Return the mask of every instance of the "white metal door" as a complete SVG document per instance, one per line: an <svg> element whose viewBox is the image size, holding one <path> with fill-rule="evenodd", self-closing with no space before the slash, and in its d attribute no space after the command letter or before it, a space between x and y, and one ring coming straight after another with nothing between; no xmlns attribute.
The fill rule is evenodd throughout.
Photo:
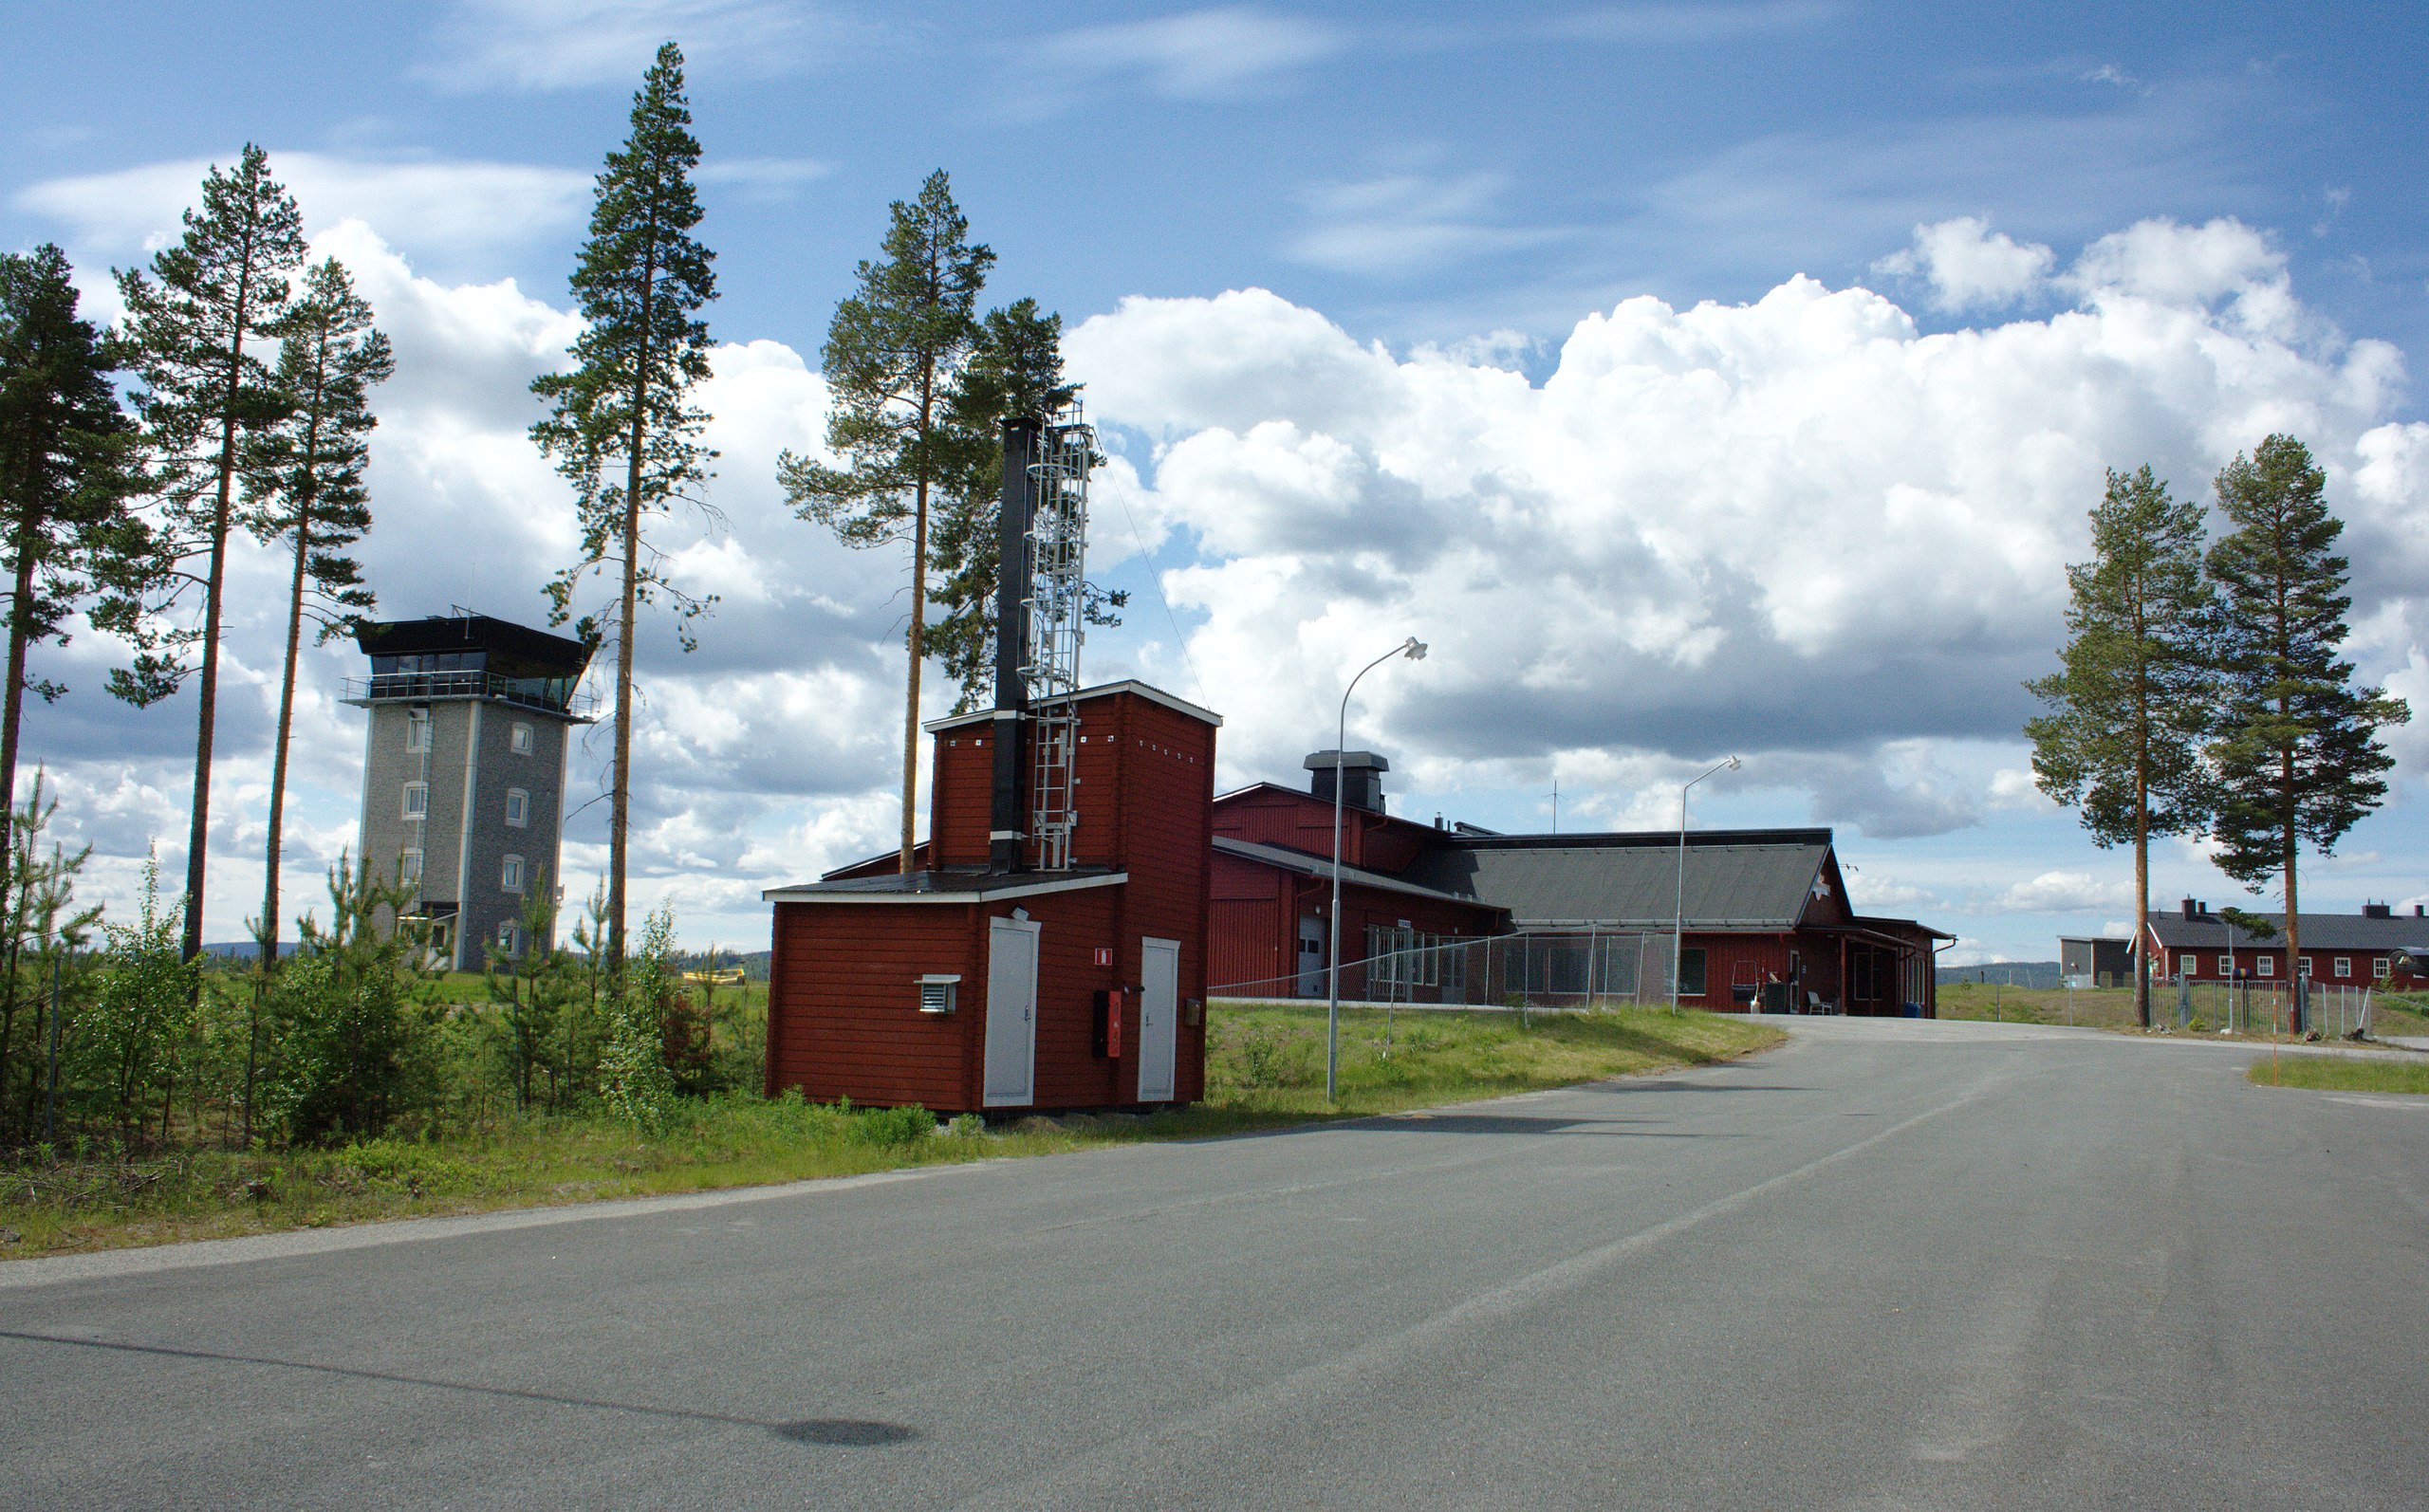
<svg viewBox="0 0 2429 1512"><path fill-rule="evenodd" d="M1326 963L1323 922L1312 915L1304 915L1298 920L1297 996L1313 997L1325 995Z"/></svg>
<svg viewBox="0 0 2429 1512"><path fill-rule="evenodd" d="M1034 1101L1035 1022L1039 922L998 918L991 920L983 1103L987 1106L1022 1106Z"/></svg>
<svg viewBox="0 0 2429 1512"><path fill-rule="evenodd" d="M1142 939L1141 991L1138 1096L1140 1101L1168 1101L1173 1099L1177 1014L1178 942L1150 937Z"/></svg>

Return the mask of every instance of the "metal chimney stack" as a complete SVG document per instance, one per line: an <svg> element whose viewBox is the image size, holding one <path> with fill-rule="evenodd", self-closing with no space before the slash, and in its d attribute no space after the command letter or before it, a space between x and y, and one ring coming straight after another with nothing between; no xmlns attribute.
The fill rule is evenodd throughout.
<svg viewBox="0 0 2429 1512"><path fill-rule="evenodd" d="M1039 420L1023 416L1001 423L1003 455L998 534L999 560L994 663L993 758L992 778L990 840L991 870L1001 873L1026 870L1027 811L1027 743L1024 720L1029 700L1024 669L1028 646L1027 605L1030 596L1031 470L1040 432Z"/></svg>

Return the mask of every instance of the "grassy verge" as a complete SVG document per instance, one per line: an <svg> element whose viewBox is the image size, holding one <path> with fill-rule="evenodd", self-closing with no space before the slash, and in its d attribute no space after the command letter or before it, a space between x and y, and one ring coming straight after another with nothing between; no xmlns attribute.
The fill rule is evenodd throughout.
<svg viewBox="0 0 2429 1512"><path fill-rule="evenodd" d="M1530 1026L1500 1014L1344 1012L1339 1101L1324 1098L1322 1009L1217 1007L1209 1014L1208 1099L1190 1108L1143 1116L1030 1117L984 1129L970 1117L938 1134L926 1117L736 1096L684 1102L662 1131L651 1136L603 1116L510 1118L439 1140L389 1139L327 1150L231 1152L204 1149L138 1159L42 1152L0 1168L0 1257L16 1258L370 1221L745 1186L1157 1139L1197 1136L1389 1112L1730 1059L1780 1042L1779 1029L1739 1017L1642 1010L1537 1016Z"/></svg>
<svg viewBox="0 0 2429 1512"><path fill-rule="evenodd" d="M2255 1084L2335 1091L2429 1095L2429 1060L2412 1061L2306 1055L2257 1060L2247 1072L2248 1079Z"/></svg>

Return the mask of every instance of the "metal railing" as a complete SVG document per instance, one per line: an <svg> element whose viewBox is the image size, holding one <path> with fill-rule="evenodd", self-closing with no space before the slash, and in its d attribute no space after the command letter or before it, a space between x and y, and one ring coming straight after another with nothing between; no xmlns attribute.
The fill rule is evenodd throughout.
<svg viewBox="0 0 2429 1512"><path fill-rule="evenodd" d="M580 720L595 718L598 706L596 694L578 689L559 694L548 688L546 680L510 678L484 671L382 673L344 678L343 697L350 701L400 701L480 697L539 710Z"/></svg>

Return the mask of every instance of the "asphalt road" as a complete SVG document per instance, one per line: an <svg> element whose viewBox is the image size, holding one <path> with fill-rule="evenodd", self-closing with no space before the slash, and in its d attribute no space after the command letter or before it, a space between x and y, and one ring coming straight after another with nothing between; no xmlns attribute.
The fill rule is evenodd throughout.
<svg viewBox="0 0 2429 1512"><path fill-rule="evenodd" d="M765 1195L416 1226L0 1267L0 1502L11 1506L1752 1507L2406 1508L2429 1503L2429 1316L2414 1300L2429 1252L2429 1101L2249 1087L2249 1051L2008 1025L1807 1023L1790 1048L1732 1067L1315 1131L985 1165Z"/></svg>

